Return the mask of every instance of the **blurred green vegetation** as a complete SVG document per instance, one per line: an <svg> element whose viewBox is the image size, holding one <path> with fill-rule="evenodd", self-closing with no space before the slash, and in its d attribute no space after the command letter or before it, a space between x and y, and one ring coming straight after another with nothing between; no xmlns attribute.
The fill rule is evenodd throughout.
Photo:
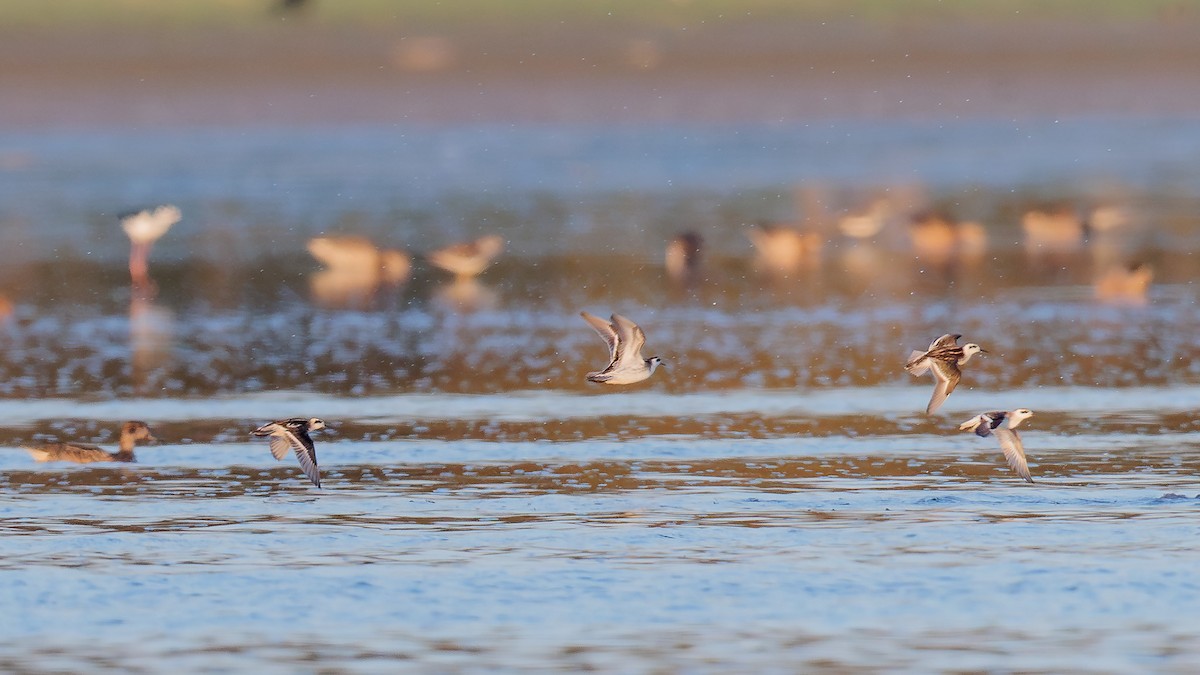
<svg viewBox="0 0 1200 675"><path fill-rule="evenodd" d="M1181 0L905 0L608 0L600 2L551 0L305 0L294 10L284 11L282 0L5 0L0 3L0 25L5 28L127 24L140 25L249 25L285 20L338 24L374 24L383 21L445 27L496 24L546 25L564 21L604 20L625 24L660 26L716 20L827 20L850 19L883 22L937 20L1009 20L1070 19L1076 21L1154 20L1169 21L1200 16L1200 3Z"/></svg>

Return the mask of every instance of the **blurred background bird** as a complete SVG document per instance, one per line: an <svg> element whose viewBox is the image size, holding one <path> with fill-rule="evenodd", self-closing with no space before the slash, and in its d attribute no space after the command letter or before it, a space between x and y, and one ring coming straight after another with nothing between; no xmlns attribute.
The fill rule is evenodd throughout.
<svg viewBox="0 0 1200 675"><path fill-rule="evenodd" d="M121 225L131 241L131 249L129 261L129 267L132 283L136 289L153 289L153 284L148 272L148 258L154 244L161 237L176 223L181 219L181 211L173 205L161 205L152 210L148 209L120 216Z"/></svg>
<svg viewBox="0 0 1200 675"><path fill-rule="evenodd" d="M1153 267L1141 262L1127 265L1115 265L1104 271L1097 277L1093 285L1093 294L1096 299L1109 304L1142 305L1146 304L1148 291L1154 275Z"/></svg>
<svg viewBox="0 0 1200 675"><path fill-rule="evenodd" d="M310 290L315 301L329 307L362 309L371 303L382 288L399 286L408 281L412 270L411 256L400 249L381 249L365 236L323 236L310 239L306 245L311 255L327 268L314 274L310 282Z"/></svg>
<svg viewBox="0 0 1200 675"><path fill-rule="evenodd" d="M770 274L785 276L794 274L803 268L819 263L824 244L824 237L819 232L804 232L792 227L769 224L760 224L747 230L746 234L754 246L756 254L756 261L760 269Z"/></svg>
<svg viewBox="0 0 1200 675"><path fill-rule="evenodd" d="M476 276L483 272L504 249L505 243L504 239L498 235L487 235L470 242L457 243L429 252L426 257L435 266L452 273L461 278L468 278Z"/></svg>
<svg viewBox="0 0 1200 675"><path fill-rule="evenodd" d="M672 282L678 285L688 287L698 282L702 271L703 238L697 232L687 231L679 234L668 242L665 253L665 266L668 276Z"/></svg>

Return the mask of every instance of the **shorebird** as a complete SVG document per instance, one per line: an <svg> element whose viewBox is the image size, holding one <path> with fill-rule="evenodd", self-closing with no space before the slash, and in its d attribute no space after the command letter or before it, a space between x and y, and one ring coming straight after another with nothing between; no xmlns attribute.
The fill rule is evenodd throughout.
<svg viewBox="0 0 1200 675"><path fill-rule="evenodd" d="M915 254L920 258L936 266L944 267L957 258L979 258L984 252L987 245L987 234L982 225L971 221L957 221L935 211L928 211L914 215L909 224L909 235Z"/></svg>
<svg viewBox="0 0 1200 675"><path fill-rule="evenodd" d="M270 451L277 460L282 460L290 448L294 449L300 465L306 475L316 487L320 488L320 478L314 444L308 432L325 429L325 423L319 418L291 418L266 424L253 431L253 436L270 436Z"/></svg>
<svg viewBox="0 0 1200 675"><path fill-rule="evenodd" d="M1016 429L1022 422L1033 415L1032 411L1023 408L1008 412L996 411L982 413L959 425L960 430L973 431L980 437L995 435L1010 466L1021 478L1028 482L1033 483L1027 463L1022 441ZM1006 428L1000 425L1007 421Z"/></svg>
<svg viewBox="0 0 1200 675"><path fill-rule="evenodd" d="M407 280L411 271L411 258L406 252L395 249L380 249L366 237L354 236L324 237L311 238L307 243L307 248L312 256L331 270L357 275L368 278L374 283L400 284Z"/></svg>
<svg viewBox="0 0 1200 675"><path fill-rule="evenodd" d="M698 233L688 231L678 235L668 242L665 253L665 265L668 275L676 284L690 285L696 281L701 270L702 258L703 239Z"/></svg>
<svg viewBox="0 0 1200 675"><path fill-rule="evenodd" d="M858 240L870 239L881 233L892 217L892 206L887 198L877 198L869 203L867 207L846 213L837 220L837 227L840 232L847 237Z"/></svg>
<svg viewBox="0 0 1200 675"><path fill-rule="evenodd" d="M123 462L135 462L134 447L138 441L155 441L146 422L136 421L128 421L121 426L118 452L114 453L106 451L94 444L76 443L54 443L33 447L25 447L35 461L41 462L56 461L65 461L79 463L106 462L110 461Z"/></svg>
<svg viewBox="0 0 1200 675"><path fill-rule="evenodd" d="M931 414L939 408L959 383L961 376L961 367L967 363L975 353L988 353L973 342L959 347L956 340L962 337L958 334L946 334L933 341L927 351L913 350L904 368L916 377L930 371L935 379L935 389L926 410L926 414Z"/></svg>
<svg viewBox="0 0 1200 675"><path fill-rule="evenodd" d="M307 242L308 251L326 268L313 274L309 281L313 300L324 306L338 308L367 308L383 289L400 286L408 280L411 270L411 258L405 251L394 249L380 249L367 238L359 236L314 237Z"/></svg>
<svg viewBox="0 0 1200 675"><path fill-rule="evenodd" d="M1114 266L1096 279L1093 286L1094 297L1102 302L1129 305L1144 305L1147 300L1147 292L1153 277L1153 268L1143 263L1135 263L1128 266Z"/></svg>
<svg viewBox="0 0 1200 675"><path fill-rule="evenodd" d="M793 228L768 224L764 224L748 229L746 232L756 251L758 264L769 273L787 276L796 272L806 265L811 265L819 262L824 243L824 237L816 232L802 232Z"/></svg>
<svg viewBox="0 0 1200 675"><path fill-rule="evenodd" d="M131 249L129 267L132 281L135 286L145 288L150 287L152 283L148 273L148 258L154 243L160 238L176 223L181 219L181 211L173 205L163 205L149 211L149 209L122 215L120 219L121 225L131 241Z"/></svg>
<svg viewBox="0 0 1200 675"><path fill-rule="evenodd" d="M616 385L636 383L649 378L662 363L660 357L643 358L640 353L645 341L645 334L637 324L618 314L612 314L610 323L583 310L581 315L596 331L606 343L610 351L610 362L604 370L588 373L587 380L592 382Z"/></svg>
<svg viewBox="0 0 1200 675"><path fill-rule="evenodd" d="M459 277L473 277L479 275L504 249L504 239L497 235L488 235L469 242L455 244L428 253L427 258L432 264Z"/></svg>
<svg viewBox="0 0 1200 675"><path fill-rule="evenodd" d="M1048 255L1068 253L1078 250L1083 244L1086 232L1085 225L1074 208L1062 206L1043 209L1031 209L1022 216L1021 224L1024 234L1024 243L1027 253L1034 255L1044 254Z"/></svg>

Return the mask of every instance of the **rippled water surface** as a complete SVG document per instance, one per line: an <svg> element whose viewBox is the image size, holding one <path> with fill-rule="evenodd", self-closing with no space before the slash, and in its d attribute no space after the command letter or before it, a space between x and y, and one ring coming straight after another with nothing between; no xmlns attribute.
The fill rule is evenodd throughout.
<svg viewBox="0 0 1200 675"><path fill-rule="evenodd" d="M1158 135L1128 121L1093 121L1013 147L1011 125L978 121L943 133L903 123L858 129L851 141L919 158L896 184L888 157L829 163L812 154L839 134L799 129L616 130L312 131L258 134L243 144L235 132L158 132L154 137L52 132L0 139L4 157L0 351L0 581L0 669L48 671L472 672L600 669L619 672L983 671L1192 672L1200 669L1200 452L1200 354L1196 259L1194 169L1148 143L1078 164L1095 132ZM412 280L401 286L338 287L303 250L310 235L355 232L416 253L493 230L508 239L507 253L474 284L454 284L418 257ZM903 196L897 212L933 205L985 223L989 249L971 260L914 255L902 217L868 243L840 236L835 216L882 187ZM1022 246L1021 211L1055 198L1085 210L1116 197L1137 216L1125 232L1053 254ZM771 276L758 264L743 230L751 223L803 217L813 184L828 201L822 254L788 276ZM629 314L667 365L647 382L621 389L587 384L583 374L604 366L604 346L577 313ZM155 201L176 201L186 215L153 252L154 293L131 293L116 212ZM985 346L939 415L923 415L932 384L902 371L908 352L949 331ZM21 445L70 438L111 446L124 419L146 419L160 442L138 448L137 464L36 464ZM314 489L291 458L277 464L252 428L288 416L322 416L330 427L314 435L325 487ZM1035 483L1024 484L1007 468L995 440L957 431L957 424L984 410L1033 408L1023 432ZM708 243L705 271L693 286L673 284L661 269L664 241L684 228L700 231ZM1111 263L1150 262L1156 277L1146 297L1115 304L1098 300L1092 281ZM1014 152L991 168L950 161L1004 146ZM1163 122L1183 145L1200 137L1194 123Z"/></svg>

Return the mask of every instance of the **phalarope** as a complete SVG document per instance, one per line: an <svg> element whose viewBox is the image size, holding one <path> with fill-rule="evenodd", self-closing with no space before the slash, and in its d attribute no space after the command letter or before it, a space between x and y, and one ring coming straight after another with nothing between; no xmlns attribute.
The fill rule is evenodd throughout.
<svg viewBox="0 0 1200 675"><path fill-rule="evenodd" d="M270 451L277 460L282 460L290 448L294 449L300 465L306 475L316 487L320 488L320 478L314 444L308 433L325 428L325 423L319 418L291 418L263 425L251 433L256 436L270 436Z"/></svg>
<svg viewBox="0 0 1200 675"><path fill-rule="evenodd" d="M927 351L913 350L904 368L916 377L930 371L935 379L935 388L926 411L930 415L940 407L957 386L961 378L961 367L966 364L975 353L988 353L973 342L959 347L956 340L962 337L958 334L946 334L933 341Z"/></svg>
<svg viewBox="0 0 1200 675"><path fill-rule="evenodd" d="M408 280L411 269L411 258L405 251L394 249L380 249L369 239L359 236L325 236L310 239L307 243L308 250L325 268L312 275L309 282L312 298L320 305L332 308L352 308L363 309L371 306L379 295L387 289L399 287Z"/></svg>
<svg viewBox="0 0 1200 675"><path fill-rule="evenodd" d="M1094 298L1103 302L1128 305L1146 305L1148 289L1153 279L1153 268L1143 263L1135 263L1127 266L1114 266L1097 278L1093 285Z"/></svg>
<svg viewBox="0 0 1200 675"><path fill-rule="evenodd" d="M406 252L395 249L379 249L371 240L361 236L325 236L311 238L307 243L307 248L312 256L331 270L369 278L372 283L400 284L407 280L411 271L411 258Z"/></svg>
<svg viewBox="0 0 1200 675"><path fill-rule="evenodd" d="M1021 224L1024 234L1024 243L1027 253L1033 255L1046 254L1050 255L1068 253L1079 249L1083 244L1086 233L1085 225L1074 208L1063 206L1041 209L1031 209L1022 216Z"/></svg>
<svg viewBox="0 0 1200 675"><path fill-rule="evenodd" d="M857 240L865 240L870 239L881 233L892 217L892 205L887 198L880 197L873 200L864 208L846 213L837 220L837 228L844 236Z"/></svg>
<svg viewBox="0 0 1200 675"><path fill-rule="evenodd" d="M973 431L980 437L995 435L1010 467L1027 482L1033 482L1027 463L1022 441L1016 427L1033 415L1032 411L1023 408L1007 412L997 411L982 413L959 425L960 430ZM1007 427L999 426L1007 420Z"/></svg>
<svg viewBox="0 0 1200 675"><path fill-rule="evenodd" d="M153 209L124 214L120 216L121 225L131 241L131 249L129 265L132 280L135 286L146 288L152 284L148 272L148 258L154 243L160 238L176 223L181 219L181 211L173 205L163 205Z"/></svg>
<svg viewBox="0 0 1200 675"><path fill-rule="evenodd" d="M643 358L640 353L645 341L645 334L637 324L618 314L613 314L610 323L583 310L581 315L596 331L607 344L610 351L610 363L604 370L587 373L587 381L616 385L636 383L649 378L662 363L660 357Z"/></svg>
<svg viewBox="0 0 1200 675"><path fill-rule="evenodd" d="M676 283L684 285L689 285L697 281L701 270L702 258L703 239L698 233L688 231L678 235L668 242L665 253L665 266L669 277Z"/></svg>
<svg viewBox="0 0 1200 675"><path fill-rule="evenodd" d="M797 272L805 266L819 264L825 238L818 232L802 232L794 228L769 224L763 224L746 230L748 237L752 242L756 251L757 260L762 269L768 273L786 276Z"/></svg>
<svg viewBox="0 0 1200 675"><path fill-rule="evenodd" d="M455 244L428 253L427 258L432 264L459 277L473 277L479 275L504 249L504 239L497 235L488 235L469 242Z"/></svg>
<svg viewBox="0 0 1200 675"><path fill-rule="evenodd" d="M63 461L85 463L114 461L121 462L135 462L134 447L138 441L155 441L147 424L140 421L128 421L121 426L118 452L114 453L106 451L94 444L74 443L54 443L33 447L25 447L36 462Z"/></svg>
<svg viewBox="0 0 1200 675"><path fill-rule="evenodd" d="M983 254L987 246L987 236L986 231L981 224L969 221L956 221L936 211L928 211L914 215L909 224L909 237L915 253L919 258L938 266L944 266L957 258L978 258Z"/></svg>

